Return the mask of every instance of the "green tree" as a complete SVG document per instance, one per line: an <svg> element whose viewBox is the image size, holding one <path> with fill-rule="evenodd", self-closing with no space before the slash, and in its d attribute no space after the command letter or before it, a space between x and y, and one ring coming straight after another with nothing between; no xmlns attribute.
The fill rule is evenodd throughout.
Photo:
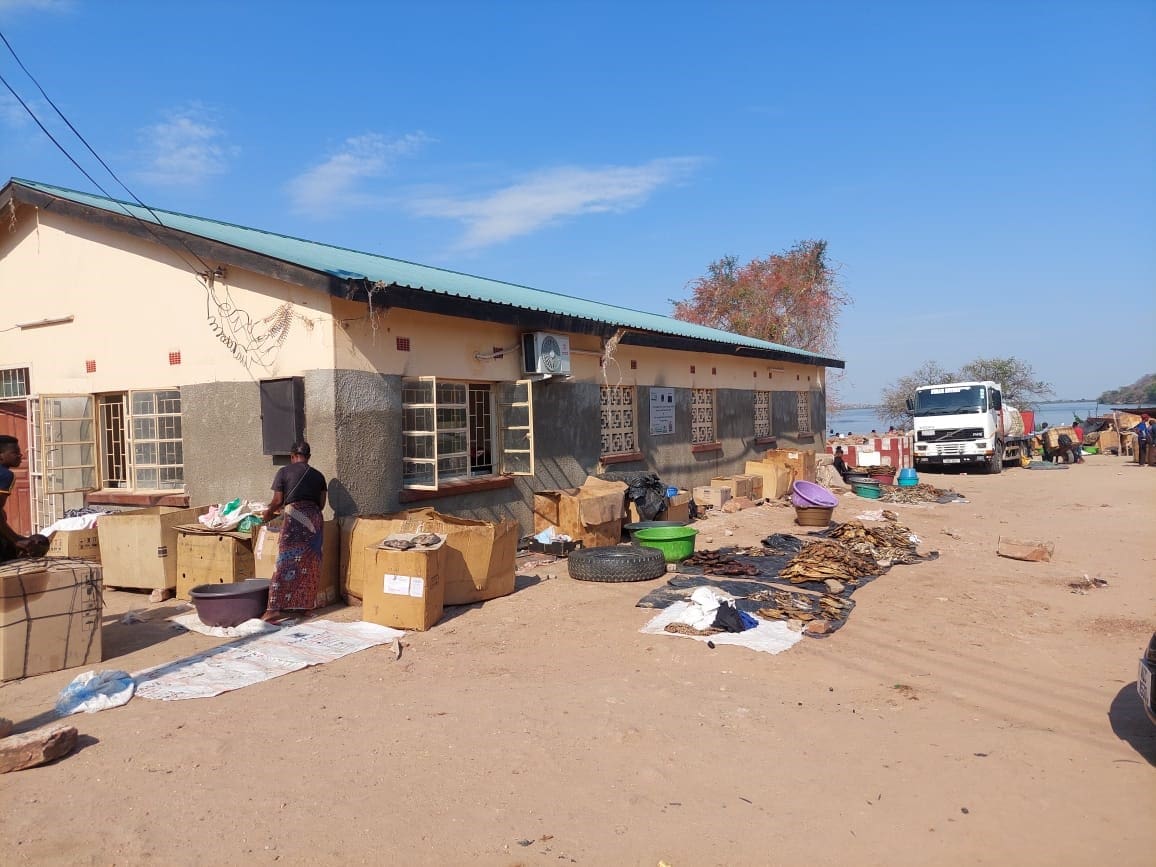
<svg viewBox="0 0 1156 867"><path fill-rule="evenodd" d="M983 381L989 380L1001 385L1004 401L1019 409L1029 409L1033 407L1034 402L1054 393L1050 384L1037 378L1031 365L1014 357L1005 358L978 358L963 367L959 375L961 379Z"/></svg>
<svg viewBox="0 0 1156 867"><path fill-rule="evenodd" d="M914 371L883 389L879 409L879 416L888 423L902 429L911 430L913 415L907 408L906 401L913 397L918 387L934 383L952 381L957 378L956 374L947 370L936 361L927 361Z"/></svg>
<svg viewBox="0 0 1156 867"><path fill-rule="evenodd" d="M707 274L689 283L690 299L672 302L674 318L829 356L835 352L838 315L849 299L839 284L836 271L827 260L827 241L811 240L798 243L787 251L740 264L736 256L725 256L709 265Z"/></svg>

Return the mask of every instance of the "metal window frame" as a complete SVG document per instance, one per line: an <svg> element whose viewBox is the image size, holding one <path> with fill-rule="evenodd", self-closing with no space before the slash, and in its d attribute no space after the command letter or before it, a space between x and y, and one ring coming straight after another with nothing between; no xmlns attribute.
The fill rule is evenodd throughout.
<svg viewBox="0 0 1156 867"><path fill-rule="evenodd" d="M164 491L172 493L184 491L183 426L183 400L178 386L148 389L134 389L123 392L126 402L125 425L125 436L127 463L130 482L129 489L133 491ZM181 444L182 457L179 464L161 463L139 463L136 459L136 446L140 443L153 443L157 446L158 459L161 444L177 442ZM159 434L160 418L182 418L181 437L174 439L156 437L137 440L134 421L139 418L152 418L156 426L154 432ZM166 392L176 392L180 408L177 412L160 412L155 396ZM137 414L134 410L134 397L139 394L154 394L154 412ZM162 487L160 475L163 470L171 470L178 467L181 472L181 485L177 488ZM157 485L153 487L145 487L138 484L137 474L140 469L151 469L157 472Z"/></svg>
<svg viewBox="0 0 1156 867"><path fill-rule="evenodd" d="M30 385L31 381L31 367L27 365L13 365L11 366L0 367L0 400L16 400L23 399L28 400L32 398ZM24 387L22 392L9 394L5 390L5 374L16 374L15 380Z"/></svg>

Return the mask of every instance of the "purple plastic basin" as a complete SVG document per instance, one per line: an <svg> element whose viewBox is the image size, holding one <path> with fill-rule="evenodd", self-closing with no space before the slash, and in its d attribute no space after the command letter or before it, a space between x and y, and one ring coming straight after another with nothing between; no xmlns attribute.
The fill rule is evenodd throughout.
<svg viewBox="0 0 1156 867"><path fill-rule="evenodd" d="M207 626L226 627L236 626L250 619L261 617L267 609L270 583L269 579L249 579L243 582L198 585L190 590L190 597L197 611L199 619Z"/></svg>
<svg viewBox="0 0 1156 867"><path fill-rule="evenodd" d="M794 506L831 508L838 506L838 498L824 487L815 483L800 480L793 483L792 488L792 502Z"/></svg>

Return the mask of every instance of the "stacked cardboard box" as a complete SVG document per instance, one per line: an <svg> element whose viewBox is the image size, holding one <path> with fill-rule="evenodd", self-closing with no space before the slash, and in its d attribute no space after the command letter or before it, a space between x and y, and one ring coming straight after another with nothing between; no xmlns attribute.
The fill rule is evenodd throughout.
<svg viewBox="0 0 1156 867"><path fill-rule="evenodd" d="M324 523L323 531L321 576L315 607L319 608L334 604L339 599L341 579L339 530L337 521L331 520ZM277 519L270 525L261 525L252 529L252 546L255 578L272 578L279 550L280 530L284 519Z"/></svg>
<svg viewBox="0 0 1156 867"><path fill-rule="evenodd" d="M53 533L50 539L50 544L46 556L53 558L73 558L101 562L98 530L95 526L87 529L69 530L59 530Z"/></svg>
<svg viewBox="0 0 1156 867"><path fill-rule="evenodd" d="M104 515L97 525L105 584L112 587L154 589L175 589L177 573L177 526L194 524L198 517L208 512L208 507L185 509L160 506Z"/></svg>
<svg viewBox="0 0 1156 867"><path fill-rule="evenodd" d="M199 524L177 526L177 565L176 598L188 601L190 590L194 587L206 584L234 583L255 577L251 533L225 532L211 529Z"/></svg>
<svg viewBox="0 0 1156 867"><path fill-rule="evenodd" d="M553 526L559 533L581 541L586 548L618 544L621 539L626 487L626 483L589 477L580 488L553 490L535 492L533 503L535 534Z"/></svg>
<svg viewBox="0 0 1156 867"><path fill-rule="evenodd" d="M102 567L96 563L45 558L15 560L0 566L0 680L6 681L100 662L102 658L101 630L102 622Z"/></svg>
<svg viewBox="0 0 1156 867"><path fill-rule="evenodd" d="M443 579L445 544L433 549L400 551L375 547L366 550L364 560L366 571L363 577L363 620L395 628L424 631L436 624L443 614L445 583Z"/></svg>
<svg viewBox="0 0 1156 867"><path fill-rule="evenodd" d="M712 508L717 509L731 499L731 489L727 486L712 485L710 486L696 486L693 490L693 499L697 506L708 509Z"/></svg>

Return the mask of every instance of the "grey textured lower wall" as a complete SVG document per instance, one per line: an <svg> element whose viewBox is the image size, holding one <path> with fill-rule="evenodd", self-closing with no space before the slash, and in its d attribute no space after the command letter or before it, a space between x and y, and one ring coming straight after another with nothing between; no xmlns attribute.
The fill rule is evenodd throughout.
<svg viewBox="0 0 1156 867"><path fill-rule="evenodd" d="M716 434L722 448L698 453L691 448L691 392L686 389L675 389L675 433L653 437L649 431L649 388L638 387L637 426L640 461L600 466L601 430L598 384L551 381L534 384L535 477L517 477L512 487L422 501L446 513L487 520L513 518L528 532L533 526L532 505L534 491L574 487L602 469L612 474L654 471L667 483L687 488L706 483L713 477L742 471L747 460L759 459L766 447L755 445L752 391L719 389L716 393ZM312 463L329 478L329 503L334 515L389 513L401 509L402 401L400 376L345 370L316 370L305 374L306 435L313 449ZM182 388L186 486L195 505L225 501L236 496L264 500L277 467L286 460L262 455L259 388L253 381L193 385ZM811 392L813 442L799 441L795 392L772 393L772 426L780 447L822 448L826 412L822 391Z"/></svg>

